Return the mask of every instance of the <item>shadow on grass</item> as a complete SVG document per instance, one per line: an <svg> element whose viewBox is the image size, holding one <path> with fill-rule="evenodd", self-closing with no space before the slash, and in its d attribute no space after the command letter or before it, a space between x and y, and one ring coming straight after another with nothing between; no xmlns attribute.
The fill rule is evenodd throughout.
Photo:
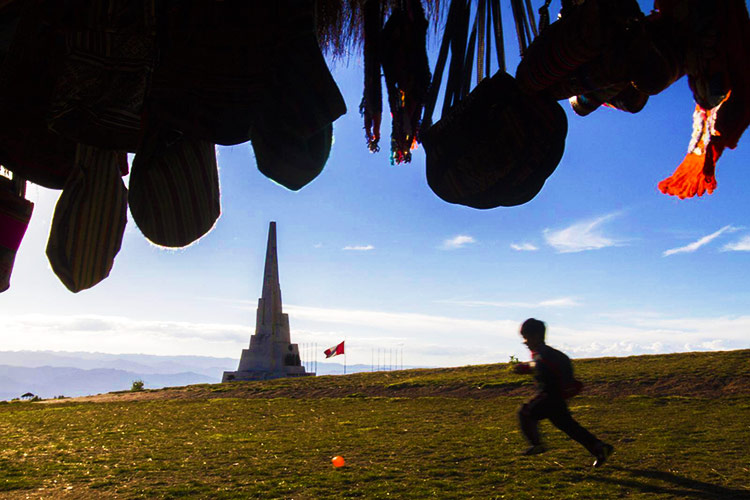
<svg viewBox="0 0 750 500"><path fill-rule="evenodd" d="M587 480L619 485L639 490L646 493L659 493L685 498L716 499L750 499L750 490L730 488L680 476L669 472L628 468L613 466L608 468L630 474L633 478L620 478L591 475L587 476ZM642 480L654 480L672 484L667 486L654 484Z"/></svg>

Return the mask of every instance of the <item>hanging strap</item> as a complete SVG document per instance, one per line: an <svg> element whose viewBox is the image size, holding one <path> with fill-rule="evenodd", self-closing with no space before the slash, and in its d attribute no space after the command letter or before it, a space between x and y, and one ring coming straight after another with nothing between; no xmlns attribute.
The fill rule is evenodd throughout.
<svg viewBox="0 0 750 500"><path fill-rule="evenodd" d="M485 31L486 17L486 6L487 0L479 0L477 15L477 24L478 28L477 35L477 84L481 82L485 75L484 71L485 51L487 48L485 44L485 37L489 42L489 37ZM487 69L487 76L489 76L489 66Z"/></svg>
<svg viewBox="0 0 750 500"><path fill-rule="evenodd" d="M449 50L455 29L454 25L458 22L463 0L452 0L450 5L440 49L433 76L425 105L422 125L425 130L432 125L432 117L441 85ZM446 91L446 99L448 98Z"/></svg>
<svg viewBox="0 0 750 500"><path fill-rule="evenodd" d="M460 101L461 93L461 85L464 63L464 56L467 44L467 36L470 11L470 3L465 0L456 0L460 5L456 12L456 21L453 26L453 32L451 35L451 63L449 67L449 72L442 114L447 114L448 110Z"/></svg>
<svg viewBox="0 0 750 500"><path fill-rule="evenodd" d="M502 25L502 18L499 0L490 0L491 13L495 39L497 60L500 71L506 71L505 52Z"/></svg>
<svg viewBox="0 0 750 500"><path fill-rule="evenodd" d="M527 35L528 29L524 6L523 5L522 0L510 0L512 9L519 47L519 54L523 57L528 46L530 37Z"/></svg>
<svg viewBox="0 0 750 500"><path fill-rule="evenodd" d="M478 21L479 17L478 13L475 17L471 33L468 40L468 46L466 50L466 55L464 59L464 68L462 76L460 99L461 100L467 96L471 89L471 77L474 55L476 48Z"/></svg>
<svg viewBox="0 0 750 500"><path fill-rule="evenodd" d="M494 37L497 64L500 71L506 72L500 0L478 0L473 22L469 32L469 25L473 0L451 0L445 28L422 119L422 126L425 131L432 125L432 118L450 50L450 61L441 116L445 116L450 110L469 94L472 88L472 73L476 73L476 85L491 74L491 61L492 41ZM529 25L523 0L512 0L520 47L523 52L537 30L535 24ZM476 52L476 68L474 71L474 60Z"/></svg>
<svg viewBox="0 0 750 500"><path fill-rule="evenodd" d="M535 20L534 15L533 9L530 0L525 0L526 9L527 9L528 22L531 28L534 37L538 36L538 32ZM532 38L529 38L530 42Z"/></svg>

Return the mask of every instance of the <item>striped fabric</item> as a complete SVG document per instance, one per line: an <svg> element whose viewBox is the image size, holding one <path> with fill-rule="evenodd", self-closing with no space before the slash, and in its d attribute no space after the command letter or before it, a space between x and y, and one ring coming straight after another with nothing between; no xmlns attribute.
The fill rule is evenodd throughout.
<svg viewBox="0 0 750 500"><path fill-rule="evenodd" d="M59 15L57 2L45 2L38 0L25 0L21 17L8 54L5 58L0 73L0 163L16 174L34 183L53 189L61 189L73 168L75 153L75 143L50 131L45 121L49 108L55 77L56 63L64 52L57 42L57 37L52 21Z"/></svg>
<svg viewBox="0 0 750 500"><path fill-rule="evenodd" d="M108 276L112 268L115 256L119 252L127 219L127 190L121 178L121 170L127 161L125 152L102 150L90 146L78 145L76 157L76 168L69 178L56 205L46 251L52 269L69 290L76 292L92 287Z"/></svg>
<svg viewBox="0 0 750 500"><path fill-rule="evenodd" d="M135 151L140 137L141 112L155 58L155 18L153 0L65 0L69 19L63 19L61 30L64 34L66 52L57 82L49 115L49 127L75 141L105 148Z"/></svg>
<svg viewBox="0 0 750 500"><path fill-rule="evenodd" d="M10 279L16 254L29 223L33 209L33 203L12 192L4 186L5 178L0 178L0 215L0 292L7 290L10 285Z"/></svg>
<svg viewBox="0 0 750 500"><path fill-rule="evenodd" d="M170 146L150 151L138 151L133 164L129 184L129 203L132 217L145 237L155 244L167 247L182 247L194 242L211 230L220 214L220 196L218 172L214 144L205 141L182 138Z"/></svg>

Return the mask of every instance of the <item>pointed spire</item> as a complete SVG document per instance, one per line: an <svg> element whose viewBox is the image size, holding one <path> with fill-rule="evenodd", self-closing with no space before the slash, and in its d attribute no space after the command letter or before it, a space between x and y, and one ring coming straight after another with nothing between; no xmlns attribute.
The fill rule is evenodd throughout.
<svg viewBox="0 0 750 500"><path fill-rule="evenodd" d="M270 326L275 325L280 320L282 312L281 294L279 280L276 237L276 222L272 221L269 225L269 229L265 265L263 286L261 299L262 301L262 324Z"/></svg>

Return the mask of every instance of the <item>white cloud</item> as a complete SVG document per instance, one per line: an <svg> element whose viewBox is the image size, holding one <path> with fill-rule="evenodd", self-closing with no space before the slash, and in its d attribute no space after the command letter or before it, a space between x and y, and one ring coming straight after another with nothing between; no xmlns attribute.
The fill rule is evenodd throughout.
<svg viewBox="0 0 750 500"><path fill-rule="evenodd" d="M536 302L488 301L457 300L441 301L440 302L463 306L476 307L518 308L523 308L528 309L546 307L573 307L581 305L575 298L569 297L563 297L561 298L553 299Z"/></svg>
<svg viewBox="0 0 750 500"><path fill-rule="evenodd" d="M234 357L239 355L238 347L247 343L253 331L253 325L199 323L165 320L138 320L120 316L27 314L16 316L2 316L0 322L4 350L32 350L40 348L65 351L95 351L115 353L132 353L136 352L161 355L171 355L204 353L205 355Z"/></svg>
<svg viewBox="0 0 750 500"><path fill-rule="evenodd" d="M493 335L497 333L499 327L505 327L509 324L504 321L490 321L414 313L406 313L364 310L334 309L292 305L288 305L284 308L290 317L318 322L357 325L368 328L379 328L394 332L415 331L438 333L469 331ZM514 321L513 327L518 328Z"/></svg>
<svg viewBox="0 0 750 500"><path fill-rule="evenodd" d="M337 309L290 305L285 308L290 318L293 342L305 345L309 356L310 343L318 344L318 357L323 349L346 339L348 362L369 364L378 349L388 350L403 346L405 365L434 366L455 366L505 362L510 354L526 358L529 354L521 344L518 329L523 313L514 318L501 313L497 319L485 320L472 315L467 317L354 309ZM5 350L95 351L109 353L139 353L161 355L203 355L238 358L254 330L252 324L193 323L167 320L138 320L119 316L30 314L0 317L0 335ZM597 314L598 319L583 318L578 313L569 319L558 318L548 323L548 342L575 357L616 356L706 350L748 348L747 333L750 329L750 316L674 317L653 313L631 315L623 313ZM536 303L564 304L576 302L568 297Z"/></svg>
<svg viewBox="0 0 750 500"><path fill-rule="evenodd" d="M446 249L456 249L461 248L469 244L475 243L476 241L472 236L464 235L458 235L453 238L445 240L442 244L441 248Z"/></svg>
<svg viewBox="0 0 750 500"><path fill-rule="evenodd" d="M367 244L369 245L349 245L342 248L342 250L349 251L369 251L374 249L375 248L373 245Z"/></svg>
<svg viewBox="0 0 750 500"><path fill-rule="evenodd" d="M746 235L739 240L735 242L726 244L722 249L722 251L750 251L750 235Z"/></svg>
<svg viewBox="0 0 750 500"><path fill-rule="evenodd" d="M514 250L519 251L534 251L538 250L538 247L531 243L526 243L518 244L514 243L509 246Z"/></svg>
<svg viewBox="0 0 750 500"><path fill-rule="evenodd" d="M579 252L589 250L596 250L622 244L617 241L603 235L601 230L604 223L616 217L619 214L610 214L595 219L579 222L560 230L556 230L544 229L544 235L545 241L551 246L561 253L568 253Z"/></svg>
<svg viewBox="0 0 750 500"><path fill-rule="evenodd" d="M696 241L682 247L667 250L663 252L663 256L668 256L680 253L691 253L704 246L726 232L732 232L738 229L730 225L727 225L709 235L703 237Z"/></svg>
<svg viewBox="0 0 750 500"><path fill-rule="evenodd" d="M603 324L588 324L584 327L576 327L564 324L549 324L548 342L577 357L617 356L643 354L682 352L696 350L719 350L747 348L746 334L750 327L750 316L726 317L706 317L658 318L645 316L628 321L625 317L621 323L607 322Z"/></svg>

